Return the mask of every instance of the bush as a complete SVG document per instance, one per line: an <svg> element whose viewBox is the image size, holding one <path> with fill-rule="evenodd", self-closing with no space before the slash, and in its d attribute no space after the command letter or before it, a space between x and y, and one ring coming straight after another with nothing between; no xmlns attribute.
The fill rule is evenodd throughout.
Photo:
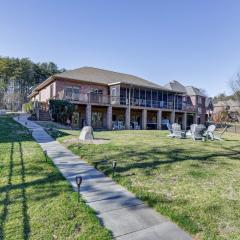
<svg viewBox="0 0 240 240"><path fill-rule="evenodd" d="M22 107L24 112L28 113L32 113L33 111L33 102L30 101L30 102L23 104L23 106Z"/></svg>
<svg viewBox="0 0 240 240"><path fill-rule="evenodd" d="M74 104L73 104L66 100L61 100L51 99L49 102L51 114L52 114L52 117L55 121L60 122L65 124L67 120L71 118L74 110Z"/></svg>

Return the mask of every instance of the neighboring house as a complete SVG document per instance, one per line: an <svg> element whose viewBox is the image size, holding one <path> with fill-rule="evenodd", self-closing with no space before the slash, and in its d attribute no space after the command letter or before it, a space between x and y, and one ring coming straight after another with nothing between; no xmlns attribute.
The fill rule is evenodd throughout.
<svg viewBox="0 0 240 240"><path fill-rule="evenodd" d="M167 84L164 87L173 91L177 91L182 93L182 103L185 107L188 113L187 118L187 126L190 126L191 123L194 122L198 124L203 123L205 123L206 119L206 106L205 108L206 95L199 89L195 87L191 86L185 86L175 80L174 80L172 81L171 81Z"/></svg>
<svg viewBox="0 0 240 240"><path fill-rule="evenodd" d="M58 74L53 75L35 88L29 97L33 101L44 102L47 104L50 99L61 99L68 100L75 104L75 111L74 116L78 118L77 124L80 128L86 125L90 125L94 128L100 128L115 129L119 126L125 126L126 129L161 129L167 123L180 122L184 128L195 122L205 122L204 115L205 117L205 96L199 92L195 92L196 88L190 87L182 89L172 89L167 86L163 87L159 85L136 76L105 70L89 67L83 67L78 69L68 71Z"/></svg>
<svg viewBox="0 0 240 240"><path fill-rule="evenodd" d="M229 117L229 120L232 121L240 121L240 103L237 101L230 99L228 100L223 101L219 101L215 103L214 104L214 114L217 114L221 112L227 112Z"/></svg>

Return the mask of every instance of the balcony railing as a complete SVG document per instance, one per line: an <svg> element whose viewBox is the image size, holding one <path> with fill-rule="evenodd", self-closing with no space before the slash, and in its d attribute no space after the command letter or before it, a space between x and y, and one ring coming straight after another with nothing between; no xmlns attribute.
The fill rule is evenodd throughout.
<svg viewBox="0 0 240 240"><path fill-rule="evenodd" d="M175 106L173 101L160 101L152 99L153 100L148 100L136 98L131 98L130 101L130 105L132 106L147 107L151 108L170 109L180 110L187 111L194 111L197 109L193 105L182 102L175 103ZM112 97L114 96L110 97L110 103L113 105L129 105L129 99L125 97Z"/></svg>
<svg viewBox="0 0 240 240"><path fill-rule="evenodd" d="M127 106L130 104L130 106L135 106L151 108L170 109L174 109L174 105L173 101L160 101L153 99L148 99L130 98L130 102L128 98L124 97L118 97L100 94L88 93L82 93L78 94L74 94L71 96L63 96L58 98L68 100L74 102L78 102L86 104L88 103L97 104L104 104L119 105L123 105ZM192 111L196 111L195 107L189 104L187 104L183 102L179 102L175 104L175 110Z"/></svg>
<svg viewBox="0 0 240 240"><path fill-rule="evenodd" d="M70 96L68 96L66 95L58 98L68 100L74 102L89 103L104 104L108 104L110 103L109 98L110 100L109 96L101 94L82 93L78 94L73 94Z"/></svg>

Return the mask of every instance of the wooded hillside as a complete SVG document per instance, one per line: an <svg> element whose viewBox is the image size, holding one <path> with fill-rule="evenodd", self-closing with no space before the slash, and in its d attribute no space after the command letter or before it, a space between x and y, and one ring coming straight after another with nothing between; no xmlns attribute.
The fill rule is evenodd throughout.
<svg viewBox="0 0 240 240"><path fill-rule="evenodd" d="M36 85L42 82L50 76L56 73L63 72L65 69L59 69L55 63L51 62L35 63L27 58L20 58L0 57L0 108L6 108L12 110L17 110L21 109L22 104L27 101L27 96Z"/></svg>

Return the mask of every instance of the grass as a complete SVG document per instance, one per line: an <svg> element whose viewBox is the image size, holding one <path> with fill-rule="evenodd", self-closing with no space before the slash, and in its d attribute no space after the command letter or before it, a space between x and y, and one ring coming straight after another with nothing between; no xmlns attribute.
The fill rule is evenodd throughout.
<svg viewBox="0 0 240 240"><path fill-rule="evenodd" d="M112 239L108 230L101 226L93 211L82 201L78 205L77 200L77 195L52 163L51 160L45 163L45 157L40 147L32 138L27 130L12 120L11 116L1 116L0 119L0 212L0 240L33 239L79 239L90 240L94 239L105 240Z"/></svg>
<svg viewBox="0 0 240 240"><path fill-rule="evenodd" d="M166 137L167 131L118 131L95 132L95 137L111 139L110 143L101 145L78 144L70 139L76 139L80 131L65 131L59 135L58 140L74 152L90 163L105 160L110 161L117 160L117 169L114 179L134 193L156 210L170 219L197 239L232 239L240 239L240 139L240 135L225 133L225 141L193 141L189 139L170 139ZM99 163L99 169L109 176L111 173L111 166Z"/></svg>

